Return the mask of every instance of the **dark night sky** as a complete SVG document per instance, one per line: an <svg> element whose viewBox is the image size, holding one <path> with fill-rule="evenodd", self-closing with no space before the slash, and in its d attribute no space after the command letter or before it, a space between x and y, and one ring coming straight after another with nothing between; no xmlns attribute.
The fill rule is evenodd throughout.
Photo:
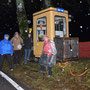
<svg viewBox="0 0 90 90"><path fill-rule="evenodd" d="M70 24L70 35L74 37L79 37L80 39L80 41L90 41L90 34L89 36L90 32L90 3L87 3L87 0L62 0L64 2L61 2L61 0L56 0L52 0L52 6L55 7L63 8L69 11L69 16L71 17L72 21ZM0 0L0 37L2 40L3 35L6 33L10 34L11 38L12 37L15 31L19 31L18 26L17 18L16 13L16 5L15 0L11 0L11 3L8 3L8 0ZM43 0L24 0L25 2L25 7L27 15L27 18L32 21L32 14L35 12L40 10L44 8L43 6L44 4L43 5ZM29 26L30 27L32 26L32 22Z"/></svg>

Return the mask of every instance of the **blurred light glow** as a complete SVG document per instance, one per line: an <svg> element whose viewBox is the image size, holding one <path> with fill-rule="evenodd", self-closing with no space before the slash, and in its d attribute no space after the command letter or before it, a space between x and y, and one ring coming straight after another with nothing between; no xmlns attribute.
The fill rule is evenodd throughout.
<svg viewBox="0 0 90 90"><path fill-rule="evenodd" d="M11 0L8 0L9 3L11 3Z"/></svg>
<svg viewBox="0 0 90 90"><path fill-rule="evenodd" d="M88 27L85 29L90 29Z"/></svg>
<svg viewBox="0 0 90 90"><path fill-rule="evenodd" d="M29 31L25 30L26 33Z"/></svg>
<svg viewBox="0 0 90 90"><path fill-rule="evenodd" d="M71 13L70 15L69 13L69 17L72 17Z"/></svg>
<svg viewBox="0 0 90 90"><path fill-rule="evenodd" d="M80 26L80 28L83 28L83 26Z"/></svg>
<svg viewBox="0 0 90 90"><path fill-rule="evenodd" d="M82 0L80 0L80 3L82 3Z"/></svg>
<svg viewBox="0 0 90 90"><path fill-rule="evenodd" d="M33 3L33 0L30 1Z"/></svg>
<svg viewBox="0 0 90 90"><path fill-rule="evenodd" d="M87 14L90 15L90 13Z"/></svg>
<svg viewBox="0 0 90 90"><path fill-rule="evenodd" d="M80 31L83 32L83 30Z"/></svg>
<svg viewBox="0 0 90 90"><path fill-rule="evenodd" d="M76 20L72 21L75 22L76 22Z"/></svg>
<svg viewBox="0 0 90 90"><path fill-rule="evenodd" d="M70 37L72 34L69 34Z"/></svg>
<svg viewBox="0 0 90 90"><path fill-rule="evenodd" d="M29 25L31 22L31 20L26 21L28 22Z"/></svg>

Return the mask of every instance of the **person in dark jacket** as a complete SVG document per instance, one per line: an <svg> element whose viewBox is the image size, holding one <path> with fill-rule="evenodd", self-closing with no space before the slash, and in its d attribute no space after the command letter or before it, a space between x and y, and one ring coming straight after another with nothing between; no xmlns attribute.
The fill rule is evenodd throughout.
<svg viewBox="0 0 90 90"><path fill-rule="evenodd" d="M4 35L4 41L3 39L0 43L0 56L1 54L0 59L0 68L1 70L4 62L4 57L6 56L9 64L9 68L12 72L13 71L11 61L11 57L13 54L13 47L11 43L8 39L9 39L9 35L7 34Z"/></svg>
<svg viewBox="0 0 90 90"><path fill-rule="evenodd" d="M32 40L30 32L28 35L28 39L27 37L24 42L25 50L25 58L24 62L26 65L28 60L29 61L31 51L32 45Z"/></svg>

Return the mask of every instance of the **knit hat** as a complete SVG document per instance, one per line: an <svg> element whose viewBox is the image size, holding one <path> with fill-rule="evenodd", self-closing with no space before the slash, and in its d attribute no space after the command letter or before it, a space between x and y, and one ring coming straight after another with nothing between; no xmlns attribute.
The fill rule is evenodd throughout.
<svg viewBox="0 0 90 90"><path fill-rule="evenodd" d="M48 35L45 35L43 38L43 39L48 38L49 39Z"/></svg>

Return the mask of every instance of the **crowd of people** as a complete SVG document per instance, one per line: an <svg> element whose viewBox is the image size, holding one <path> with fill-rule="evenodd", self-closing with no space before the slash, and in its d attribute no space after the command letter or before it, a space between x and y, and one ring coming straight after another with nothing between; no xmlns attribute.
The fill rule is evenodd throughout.
<svg viewBox="0 0 90 90"><path fill-rule="evenodd" d="M21 38L18 32L15 32L13 39L12 37L10 41L9 39L9 35L7 34L4 35L4 39L0 41L0 70L2 70L2 67L5 59L3 58L7 57L8 62L9 66L9 68L12 72L13 71L11 59L11 56L13 56L13 61L14 67L19 66L20 65L21 55L21 51L23 44L25 47L25 62L23 63L27 64L27 59L28 61L30 57L31 47L32 47L31 44L32 46L31 34L29 33L27 38L24 40Z"/></svg>
<svg viewBox="0 0 90 90"><path fill-rule="evenodd" d="M4 35L4 39L0 41L0 70L2 70L3 64L5 59L3 58L7 57L8 62L10 71L14 71L13 70L11 59L11 56L13 56L13 61L14 67L16 67L20 65L21 55L21 50L23 45L24 47L25 54L24 57L24 64L27 64L28 61L30 61L30 56L32 45L32 40L30 32L25 40L24 40L21 38L18 32L15 32L14 37L9 40L9 35L7 34ZM52 68L56 63L56 53L55 44L54 47L52 43L51 45L51 41L50 41L48 36L44 36L43 41L44 39L44 44L42 54L40 58L39 63L41 67L41 72L43 75L46 71L46 66L48 69L48 73L47 77L51 77L52 75Z"/></svg>

